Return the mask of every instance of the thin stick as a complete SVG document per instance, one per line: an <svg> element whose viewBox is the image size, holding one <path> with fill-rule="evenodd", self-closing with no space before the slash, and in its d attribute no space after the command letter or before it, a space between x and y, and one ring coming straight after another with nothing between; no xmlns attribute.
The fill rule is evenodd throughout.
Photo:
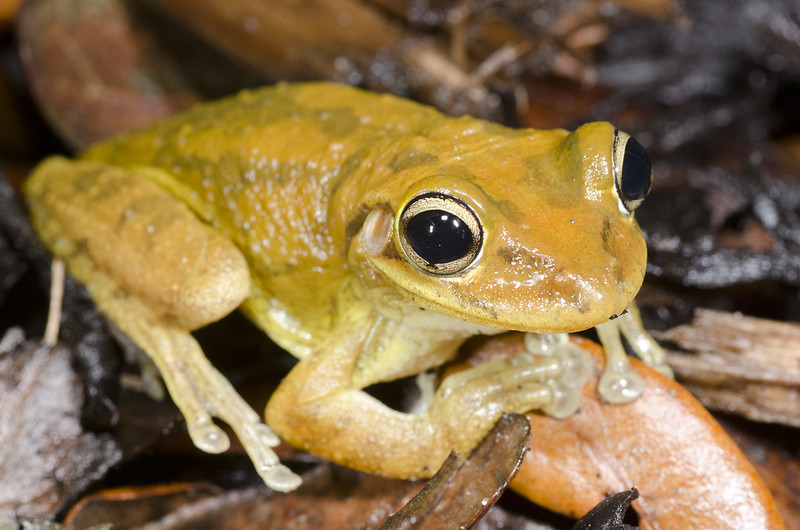
<svg viewBox="0 0 800 530"><path fill-rule="evenodd" d="M65 269L65 265L63 260L59 258L54 258L51 265L51 278L50 301L46 326L44 336L45 343L51 347L56 345L58 338L64 289Z"/></svg>

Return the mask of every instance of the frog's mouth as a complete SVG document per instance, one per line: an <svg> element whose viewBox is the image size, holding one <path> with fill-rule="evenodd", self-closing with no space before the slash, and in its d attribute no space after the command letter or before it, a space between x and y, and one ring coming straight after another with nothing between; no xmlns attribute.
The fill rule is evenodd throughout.
<svg viewBox="0 0 800 530"><path fill-rule="evenodd" d="M482 274L470 274L468 270L464 275L423 279L417 278L417 282L396 276L395 286L413 306L487 328L539 333L558 333L584 331L624 312L640 288L642 275L634 278L602 277L589 279L565 272L557 272L533 281L512 281L505 278L490 280Z"/></svg>

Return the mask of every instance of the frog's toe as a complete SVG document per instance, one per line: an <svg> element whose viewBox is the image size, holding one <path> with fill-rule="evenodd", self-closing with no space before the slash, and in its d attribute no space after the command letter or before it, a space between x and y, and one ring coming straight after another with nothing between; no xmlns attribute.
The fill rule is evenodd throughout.
<svg viewBox="0 0 800 530"><path fill-rule="evenodd" d="M214 424L209 416L205 415L204 417L191 419L186 416L187 429L194 445L201 450L208 453L217 454L227 451L230 446L230 440L223 430Z"/></svg>
<svg viewBox="0 0 800 530"><path fill-rule="evenodd" d="M510 412L522 414L543 408L553 401L553 392L551 387L546 384L533 381L529 381L517 385L499 394L494 398L502 402L503 408L503 412Z"/></svg>
<svg viewBox="0 0 800 530"><path fill-rule="evenodd" d="M302 483L302 479L288 468L280 464L263 468L257 468L258 472L262 479L271 489L282 492L289 492L298 488Z"/></svg>
<svg viewBox="0 0 800 530"><path fill-rule="evenodd" d="M508 359L496 359L457 373L450 375L443 380L437 393L444 399L456 390L462 391L469 386L477 390L482 389L487 393L513 387L519 384L530 380L538 382L543 382L557 376L561 372L561 367L558 361L550 359L535 359L530 353L522 353Z"/></svg>
<svg viewBox="0 0 800 530"><path fill-rule="evenodd" d="M227 422L235 432L259 475L268 487L277 491L286 492L296 489L302 482L301 478L281 463L277 454L270 448L279 445L280 440L269 427L261 422L258 416L237 394L233 395L227 394L225 390L234 391L225 381L217 397L224 395L225 398L216 403L208 403L209 407L215 409L215 415ZM211 421L210 416L201 414L193 416L191 421L187 416L187 425L194 444L200 449L210 453L219 453L227 450L230 444L227 435Z"/></svg>
<svg viewBox="0 0 800 530"><path fill-rule="evenodd" d="M279 444L280 440L270 427L261 422L260 418L221 374L214 370L204 374L203 395L207 409L231 426L265 484L275 490L285 492L295 489L301 484L302 480L285 466L281 464L278 456L271 448Z"/></svg>
<svg viewBox="0 0 800 530"><path fill-rule="evenodd" d="M212 417L218 418L229 425L237 436L260 476L269 487L278 491L289 491L299 486L301 479L280 463L279 458L271 448L279 444L280 440L241 396L225 377L210 364L197 343L187 331L165 325L157 326L151 324L146 328L148 333L140 336L141 341L152 346L149 350L176 404L184 416L191 439L198 448L209 453L219 453L227 450L231 442L224 431L214 423Z"/></svg>
<svg viewBox="0 0 800 530"><path fill-rule="evenodd" d="M551 389L552 399L541 407L544 413L557 418L565 418L575 413L579 406L582 388L593 373L594 367L594 361L584 350L570 341L567 334L534 334L530 333L525 336L526 349L533 354L546 356L554 361L559 363L560 369L558 376L548 381L548 385Z"/></svg>
<svg viewBox="0 0 800 530"><path fill-rule="evenodd" d="M626 320L621 317L598 325L595 329L604 348L605 364L604 370L598 384L598 392L608 403L619 404L631 402L641 396L645 386L640 376L632 369L620 337L622 325Z"/></svg>
<svg viewBox="0 0 800 530"><path fill-rule="evenodd" d="M666 355L663 349L645 329L643 324L636 304L631 304L627 312L619 316L616 323L620 331L637 356L637 357L663 375L670 378L674 378L674 373L666 361Z"/></svg>
<svg viewBox="0 0 800 530"><path fill-rule="evenodd" d="M259 475L268 487L277 491L286 492L294 490L302 484L302 479L288 468L280 463L279 457L271 448L279 443L279 439L267 425L257 422L249 422L245 425L233 426L244 448L254 465Z"/></svg>
<svg viewBox="0 0 800 530"><path fill-rule="evenodd" d="M607 368L600 378L598 385L598 391L603 398L610 403L615 404L629 403L640 397L644 390L645 386L644 382L640 376L635 372L629 364L625 364Z"/></svg>
<svg viewBox="0 0 800 530"><path fill-rule="evenodd" d="M576 413L579 407L583 388L592 373L592 366L583 358L565 360L564 374L560 377L547 382L551 389L552 399L542 407L542 411L555 418L564 419ZM586 358L591 361L587 354Z"/></svg>

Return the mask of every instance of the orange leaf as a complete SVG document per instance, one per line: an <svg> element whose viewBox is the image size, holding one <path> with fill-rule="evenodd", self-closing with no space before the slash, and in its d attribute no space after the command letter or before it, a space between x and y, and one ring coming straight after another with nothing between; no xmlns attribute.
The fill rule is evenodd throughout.
<svg viewBox="0 0 800 530"><path fill-rule="evenodd" d="M566 515L580 517L608 495L634 486L640 491L640 498L633 503L643 529L674 528L744 529L749 528L785 529L771 496L749 461L708 412L683 387L633 359L634 368L646 382L645 394L635 402L624 405L610 405L600 400L596 390L603 359L602 348L591 341L573 337L575 342L596 358L598 366L595 376L584 388L579 412L563 421L538 413L528 413L532 432L530 450L510 487L534 502ZM506 334L476 343L468 363L512 355L524 349L521 334Z"/></svg>

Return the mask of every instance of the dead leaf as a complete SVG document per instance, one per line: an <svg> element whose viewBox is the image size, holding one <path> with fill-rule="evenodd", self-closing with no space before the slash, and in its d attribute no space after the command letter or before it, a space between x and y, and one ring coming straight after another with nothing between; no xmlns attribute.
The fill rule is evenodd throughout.
<svg viewBox="0 0 800 530"><path fill-rule="evenodd" d="M215 486L203 483L177 484L150 486L135 488L122 488L102 491L84 498L72 508L64 520L64 525L70 528L86 528L115 521L114 528L132 527L140 525L163 516L184 505L216 495L222 494L222 490Z"/></svg>
<svg viewBox="0 0 800 530"><path fill-rule="evenodd" d="M83 390L81 382L72 369L70 352L62 346L51 348L35 342L22 343L10 339L7 333L0 356L0 439L0 524L15 524L16 518L25 519L53 518L73 498L94 481L103 476L120 457L120 451L109 435L84 432L80 423Z"/></svg>
<svg viewBox="0 0 800 530"><path fill-rule="evenodd" d="M426 485L420 493L398 512L388 519L381 528L385 530L436 528L469 528L479 520L499 498L517 471L524 455L530 435L527 419L519 415L504 415L466 459L453 452L436 474Z"/></svg>
<svg viewBox="0 0 800 530"><path fill-rule="evenodd" d="M143 32L137 30L125 5L116 0L101 0L89 2L69 0L32 0L24 4L18 19L18 32L21 43L20 52L31 87L46 117L63 138L73 147L84 148L95 141L119 132L139 127L188 107L198 100L177 74L158 62L157 45Z"/></svg>
<svg viewBox="0 0 800 530"><path fill-rule="evenodd" d="M643 529L668 528L771 528L784 528L770 494L747 459L706 410L681 386L634 360L634 368L646 382L646 390L641 398L627 405L609 405L598 400L596 377L585 386L579 412L562 421L536 413L528 413L533 434L528 454L511 488L533 501L556 511L576 517L585 513L609 494L635 486L641 495L634 504ZM523 351L522 334L508 334L486 339L473 345L473 350L482 360ZM598 345L582 339L575 339L577 343L601 361L603 352Z"/></svg>

